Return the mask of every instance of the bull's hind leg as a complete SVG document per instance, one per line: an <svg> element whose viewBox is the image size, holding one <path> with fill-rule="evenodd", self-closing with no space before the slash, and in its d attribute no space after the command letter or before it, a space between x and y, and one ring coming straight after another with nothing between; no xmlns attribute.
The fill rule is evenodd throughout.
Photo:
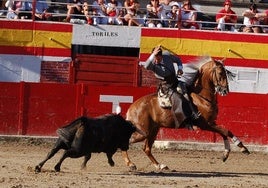
<svg viewBox="0 0 268 188"><path fill-rule="evenodd" d="M63 155L60 159L58 163L56 164L54 168L56 172L59 172L61 167L62 162L68 157L69 157L68 152L69 151L65 151L63 154Z"/></svg>
<svg viewBox="0 0 268 188"><path fill-rule="evenodd" d="M91 157L91 153L89 154L85 156L84 155L84 160L81 166L81 169L85 169L86 167L87 162L89 161Z"/></svg>
<svg viewBox="0 0 268 188"><path fill-rule="evenodd" d="M70 149L64 152L61 158L57 164L56 164L54 168L56 172L59 172L60 170L61 165L64 160L69 157L74 158L78 158L83 156L83 153L82 153L78 151L73 148Z"/></svg>
<svg viewBox="0 0 268 188"><path fill-rule="evenodd" d="M61 149L67 149L65 143L59 138L55 144L52 150L48 153L46 158L35 167L35 172L40 172L42 167L46 162L46 161L50 159Z"/></svg>

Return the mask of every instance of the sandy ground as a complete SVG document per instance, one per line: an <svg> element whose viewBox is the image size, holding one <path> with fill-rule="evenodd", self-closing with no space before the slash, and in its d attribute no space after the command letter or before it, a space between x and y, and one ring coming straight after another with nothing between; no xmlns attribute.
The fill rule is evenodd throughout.
<svg viewBox="0 0 268 188"><path fill-rule="evenodd" d="M229 188L242 187L261 188L268 187L268 153L253 152L249 155L245 155L239 152L232 152L228 160L224 164L221 160L222 152L211 151L173 150L166 150L154 149L153 152L157 159L168 166L171 170L161 171L156 170L142 151L140 145L132 146L129 151L130 157L137 166L137 171L131 172L125 165L119 151L114 155L115 167L110 167L104 153L93 154L84 171L79 169L84 158L73 159L67 158L62 165L61 172L54 172L54 166L61 156L62 152L57 154L43 166L42 170L39 174L34 172L35 165L45 158L46 154L50 151L53 143L43 143L31 141L24 142L20 141L11 141L13 142L0 141L0 187L7 188L30 188L34 187L65 188L80 187L78 188L101 187L101 188L108 187L158 187L181 187L185 188L198 187L224 187Z"/></svg>

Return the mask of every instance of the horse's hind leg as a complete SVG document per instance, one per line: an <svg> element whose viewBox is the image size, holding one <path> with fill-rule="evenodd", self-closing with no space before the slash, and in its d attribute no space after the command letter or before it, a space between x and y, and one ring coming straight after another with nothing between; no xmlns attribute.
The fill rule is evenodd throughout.
<svg viewBox="0 0 268 188"><path fill-rule="evenodd" d="M135 164L131 161L128 155L128 152L126 151L122 151L121 153L126 165L129 167L130 171L134 171L138 169L137 168ZM133 133L130 139L130 143L132 143L130 144L143 141L146 137L145 136L138 133Z"/></svg>
<svg viewBox="0 0 268 188"><path fill-rule="evenodd" d="M156 128L149 133L151 134L147 136L149 137L145 140L145 144L143 149L146 154L153 164L157 169L158 170L165 170L170 169L164 164L160 164L155 158L152 154L151 149L152 151L152 147L157 135L159 128Z"/></svg>
<svg viewBox="0 0 268 188"><path fill-rule="evenodd" d="M126 164L129 168L130 171L134 171L138 169L137 168L135 164L131 161L128 155L127 149L126 151L121 151L122 156Z"/></svg>
<svg viewBox="0 0 268 188"><path fill-rule="evenodd" d="M42 167L46 162L46 161L50 159L61 149L67 149L64 147L66 147L65 143L59 138L51 151L47 154L46 158L35 167L35 172L40 172Z"/></svg>

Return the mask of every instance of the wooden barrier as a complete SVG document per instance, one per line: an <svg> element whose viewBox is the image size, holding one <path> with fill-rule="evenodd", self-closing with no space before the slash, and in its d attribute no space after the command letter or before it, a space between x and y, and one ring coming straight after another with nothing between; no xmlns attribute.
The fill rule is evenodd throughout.
<svg viewBox="0 0 268 188"><path fill-rule="evenodd" d="M55 132L57 128L68 123L78 116L85 115L93 117L107 113L111 113L115 104L120 104L124 116L130 104L142 96L155 91L155 88L149 87L106 86L101 86L85 84L62 84L40 83L14 83L0 82L0 134L5 135L21 135L56 136ZM231 93L225 97L218 97L219 105L219 114L217 123L229 129L243 141L247 143L266 145L268 144L268 95ZM209 132L201 131L193 131L173 129L161 129L158 135L157 140L164 140L197 141L204 142L222 142L221 138L217 135ZM247 97L247 101L243 100Z"/></svg>

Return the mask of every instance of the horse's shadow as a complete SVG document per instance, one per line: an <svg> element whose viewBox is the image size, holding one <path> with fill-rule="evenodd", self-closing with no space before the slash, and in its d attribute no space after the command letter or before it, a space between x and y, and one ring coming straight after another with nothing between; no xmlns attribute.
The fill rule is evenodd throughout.
<svg viewBox="0 0 268 188"><path fill-rule="evenodd" d="M250 173L232 172L220 172L214 171L216 172L197 171L179 171L173 170L171 171L163 171L159 172L155 171L145 172L139 172L137 171L132 173L139 176L150 177L184 177L199 178L224 177L233 177L252 176L267 176L268 178L268 173Z"/></svg>

